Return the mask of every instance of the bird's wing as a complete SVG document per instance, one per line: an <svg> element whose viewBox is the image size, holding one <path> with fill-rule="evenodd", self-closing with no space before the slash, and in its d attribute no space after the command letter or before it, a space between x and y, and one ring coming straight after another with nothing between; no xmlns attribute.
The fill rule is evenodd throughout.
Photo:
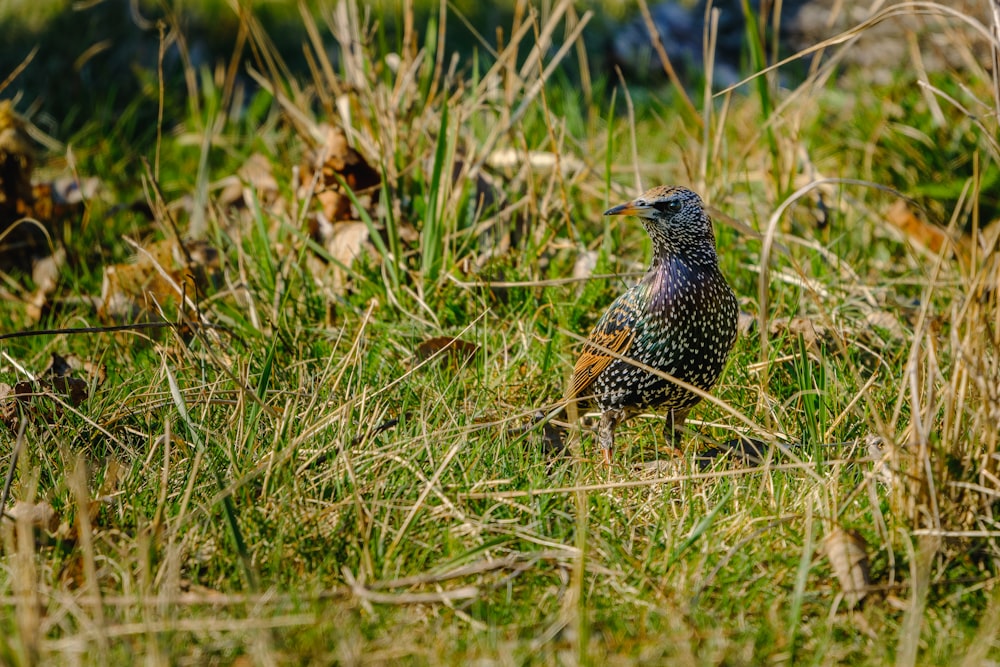
<svg viewBox="0 0 1000 667"><path fill-rule="evenodd" d="M638 311L627 293L614 302L595 327L575 365L573 375L566 396L571 399L583 397L595 378L619 356L625 354L636 334L635 324L638 319Z"/></svg>

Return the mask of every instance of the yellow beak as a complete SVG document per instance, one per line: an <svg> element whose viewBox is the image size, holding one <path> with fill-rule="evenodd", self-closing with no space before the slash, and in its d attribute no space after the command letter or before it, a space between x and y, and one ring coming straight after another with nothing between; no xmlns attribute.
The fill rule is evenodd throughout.
<svg viewBox="0 0 1000 667"><path fill-rule="evenodd" d="M632 215L643 216L652 210L652 207L645 205L636 205L634 201L630 201L619 205L605 211L603 215L607 216Z"/></svg>

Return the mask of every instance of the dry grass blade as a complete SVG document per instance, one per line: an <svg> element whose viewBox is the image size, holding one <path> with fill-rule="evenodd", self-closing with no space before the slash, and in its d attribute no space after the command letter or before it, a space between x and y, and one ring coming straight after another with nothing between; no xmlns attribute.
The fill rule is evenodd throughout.
<svg viewBox="0 0 1000 667"><path fill-rule="evenodd" d="M520 554L512 554L505 557L481 561L458 567L443 572L422 574L386 581L375 582L368 587L372 589L380 589L403 588L424 585L477 575L498 570L512 570L525 567L536 561L548 559L561 560L567 558L567 553L560 551L545 551Z"/></svg>
<svg viewBox="0 0 1000 667"><path fill-rule="evenodd" d="M805 471L810 477L815 475L814 469L816 464L806 462L802 463L783 463L716 471L662 476L624 481L541 488L525 490L485 492L464 492L461 497L472 500L508 500L522 498L532 498L551 495L568 495L579 491L588 492L650 487L669 486L684 482L745 477L751 477L765 473L788 471ZM850 464L855 461L845 461Z"/></svg>
<svg viewBox="0 0 1000 667"><path fill-rule="evenodd" d="M12 70L2 82L0 82L0 92L6 89L30 64L37 54L40 47L36 45L24 58L18 66Z"/></svg>
<svg viewBox="0 0 1000 667"><path fill-rule="evenodd" d="M940 538L929 536L919 538L911 567L911 594L899 633L896 663L897 667L913 667L917 662L929 586L934 560L940 546Z"/></svg>
<svg viewBox="0 0 1000 667"><path fill-rule="evenodd" d="M961 662L961 667L979 667L986 665L991 646L995 645L1000 628L1000 587L995 587L988 607L985 614L980 618L979 627L975 637L971 643L970 648Z"/></svg>
<svg viewBox="0 0 1000 667"><path fill-rule="evenodd" d="M449 603L460 600L477 598L479 594L479 588L472 586L467 586L447 590L419 593L386 593L374 591L355 579L346 567L343 571L344 577L355 597L364 603L369 604L398 605Z"/></svg>
<svg viewBox="0 0 1000 667"><path fill-rule="evenodd" d="M102 628L89 627L79 634L45 642L44 646L47 651L80 653L86 649L90 643L99 639L117 639L152 634L189 633L204 635L216 633L238 633L257 632L274 628L288 628L314 625L316 621L316 614L306 613L304 614L276 615L257 618L233 619L204 617L187 619L173 619L115 624L110 624Z"/></svg>

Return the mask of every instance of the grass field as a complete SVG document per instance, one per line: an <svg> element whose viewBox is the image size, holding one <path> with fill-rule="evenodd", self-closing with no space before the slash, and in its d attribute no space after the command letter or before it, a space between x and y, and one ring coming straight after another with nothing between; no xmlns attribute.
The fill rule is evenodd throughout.
<svg viewBox="0 0 1000 667"><path fill-rule="evenodd" d="M48 288L27 271L0 272L0 460L9 483L0 529L0 664L805 664L992 665L1000 661L1000 524L1000 325L996 198L1000 87L975 44L994 29L943 5L916 1L901 6L945 21L965 69L934 74L903 67L891 84L873 86L861 70L834 71L837 57L867 25L830 42L803 82L781 85L772 70L726 92L708 82L643 90L598 65L579 36L591 15L567 1L524 12L457 57L440 21L418 26L401 7L391 36L353 0L305 14L305 72L283 68L264 27L245 14L239 40L249 65L189 66L176 81L145 72L142 94L44 152L35 180L70 173L101 179L102 189L80 212L45 224L66 255ZM557 409L581 342L607 305L646 268L651 244L635 219L602 218L601 212L658 183L688 184L714 208L722 268L749 316L714 396L695 409L682 455L663 442L663 415L642 415L620 429L616 466L603 467L586 419L571 425ZM707 446L743 434L768 444L761 460L698 459ZM18 332L135 324L132 329L10 336ZM54 354L72 360L71 382L47 370ZM535 417L541 412L562 429L562 451ZM879 15L891 23L903 12L896 4Z"/></svg>

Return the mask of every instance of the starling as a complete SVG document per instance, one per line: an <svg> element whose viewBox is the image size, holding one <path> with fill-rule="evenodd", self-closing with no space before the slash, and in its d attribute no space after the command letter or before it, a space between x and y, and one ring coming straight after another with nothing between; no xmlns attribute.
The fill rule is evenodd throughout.
<svg viewBox="0 0 1000 667"><path fill-rule="evenodd" d="M605 463L611 463L615 429L622 420L646 408L664 408L669 411L665 432L670 440L676 443L689 411L702 397L649 369L653 369L707 392L720 376L737 335L738 302L719 269L712 223L698 194L682 187L657 186L630 202L609 209L604 215L637 215L652 240L653 252L651 267L641 280L612 303L592 331L575 367L566 398L572 402L596 404L601 413L597 434Z"/></svg>

